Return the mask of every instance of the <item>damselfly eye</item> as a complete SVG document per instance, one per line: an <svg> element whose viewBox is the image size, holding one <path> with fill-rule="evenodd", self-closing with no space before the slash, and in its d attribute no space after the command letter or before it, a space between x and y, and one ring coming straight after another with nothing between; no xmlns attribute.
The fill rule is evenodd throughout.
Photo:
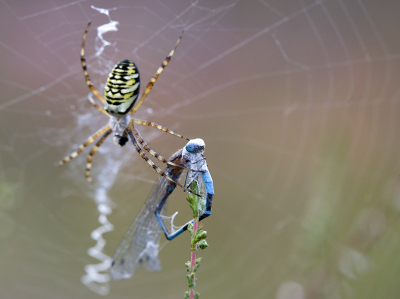
<svg viewBox="0 0 400 299"><path fill-rule="evenodd" d="M193 144L187 144L186 146L186 150L189 152L193 152L195 149L195 145Z"/></svg>

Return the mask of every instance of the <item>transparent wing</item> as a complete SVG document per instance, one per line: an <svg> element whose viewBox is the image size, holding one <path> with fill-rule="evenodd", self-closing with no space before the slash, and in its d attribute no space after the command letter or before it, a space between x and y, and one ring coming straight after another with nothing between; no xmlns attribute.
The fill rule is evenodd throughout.
<svg viewBox="0 0 400 299"><path fill-rule="evenodd" d="M143 207L131 225L114 254L113 260L110 271L111 275L114 280L125 279L130 278L141 265L148 271L157 271L161 270L161 263L158 257L159 247L159 240L161 229L155 217L155 210L159 201L165 196L169 181L163 177L159 177ZM162 215L165 215L166 205L161 210Z"/></svg>

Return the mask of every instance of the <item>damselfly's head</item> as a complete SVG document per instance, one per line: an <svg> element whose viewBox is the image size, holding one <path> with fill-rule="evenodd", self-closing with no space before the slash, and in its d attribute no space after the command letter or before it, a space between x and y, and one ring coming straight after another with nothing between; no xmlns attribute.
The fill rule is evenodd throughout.
<svg viewBox="0 0 400 299"><path fill-rule="evenodd" d="M197 138L189 141L185 147L186 151L191 154L195 154L204 152L205 146L205 144L203 140L199 138Z"/></svg>
<svg viewBox="0 0 400 299"><path fill-rule="evenodd" d="M203 155L205 147L205 144L203 140L199 138L197 138L189 141L183 149L182 152L182 156L190 163L189 168L194 169L192 170L202 171L203 167L203 165L206 165L204 156Z"/></svg>

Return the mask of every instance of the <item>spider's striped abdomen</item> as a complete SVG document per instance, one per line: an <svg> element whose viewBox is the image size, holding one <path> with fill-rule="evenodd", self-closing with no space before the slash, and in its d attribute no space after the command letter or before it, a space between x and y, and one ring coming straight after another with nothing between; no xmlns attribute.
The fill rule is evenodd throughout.
<svg viewBox="0 0 400 299"><path fill-rule="evenodd" d="M116 65L110 73L105 86L105 97L106 103L104 109L112 116L121 117L127 113L133 106L139 94L140 80L139 72L134 62L130 60L123 60Z"/></svg>

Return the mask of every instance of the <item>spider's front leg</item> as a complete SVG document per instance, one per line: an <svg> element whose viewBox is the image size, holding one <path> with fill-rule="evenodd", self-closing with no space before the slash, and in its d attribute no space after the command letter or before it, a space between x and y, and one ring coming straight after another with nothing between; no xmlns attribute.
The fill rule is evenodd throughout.
<svg viewBox="0 0 400 299"><path fill-rule="evenodd" d="M131 124L128 128L129 131L131 131L140 145L141 147L147 151L153 156L164 163L165 163L171 166L180 167L189 171L193 171L195 172L197 171L183 166L182 165L178 165L172 162L170 162L163 157L159 154L151 149L143 139L139 132L137 132L133 124Z"/></svg>
<svg viewBox="0 0 400 299"><path fill-rule="evenodd" d="M139 145L132 131L128 128L127 132L136 150L143 159L160 175L164 177L171 182L175 183L175 184L183 189L183 190L193 194L197 196L201 196L200 195L188 189L182 185L178 182L177 182L169 176L162 171L157 165L148 158Z"/></svg>

